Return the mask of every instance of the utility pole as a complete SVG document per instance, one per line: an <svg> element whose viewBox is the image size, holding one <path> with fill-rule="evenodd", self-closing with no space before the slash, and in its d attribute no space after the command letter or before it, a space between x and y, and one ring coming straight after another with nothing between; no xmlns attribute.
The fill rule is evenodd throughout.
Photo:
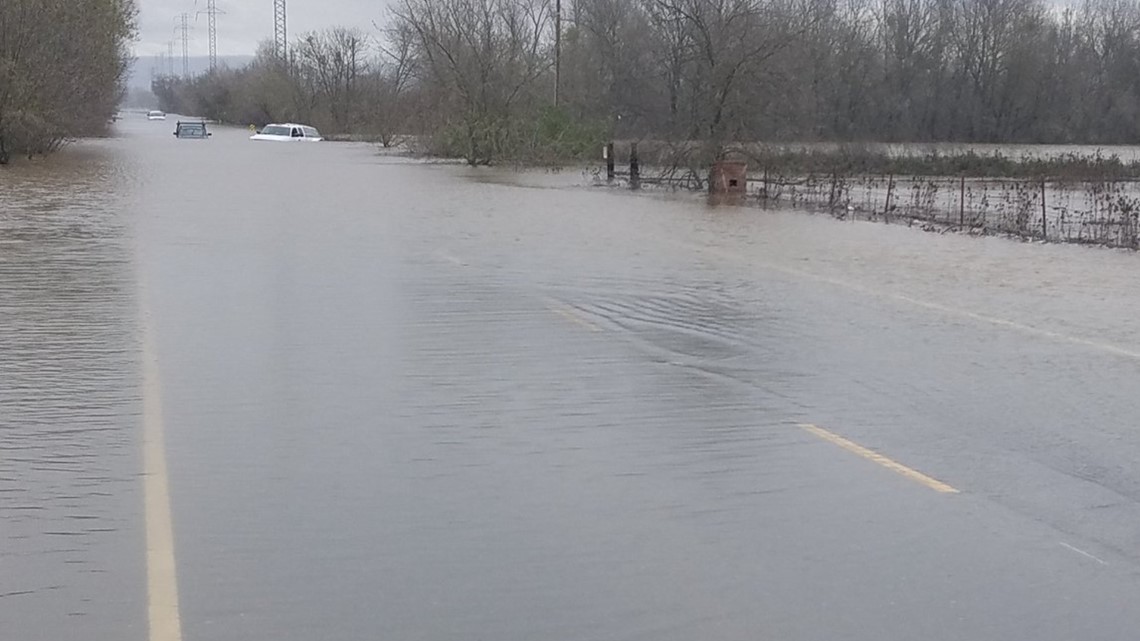
<svg viewBox="0 0 1140 641"><path fill-rule="evenodd" d="M280 62L284 64L288 64L287 51L287 25L286 0L274 0L274 37L275 53Z"/></svg>
<svg viewBox="0 0 1140 641"><path fill-rule="evenodd" d="M204 11L199 11L196 16L205 13L208 19L209 45L209 68L211 72L216 70L217 64L217 31L216 18L218 13L225 13L218 10L216 4L216 0L207 0L207 9Z"/></svg>
<svg viewBox="0 0 1140 641"><path fill-rule="evenodd" d="M562 7L561 0L556 0L555 17L555 76L555 107L560 106L561 90L561 50L562 28Z"/></svg>

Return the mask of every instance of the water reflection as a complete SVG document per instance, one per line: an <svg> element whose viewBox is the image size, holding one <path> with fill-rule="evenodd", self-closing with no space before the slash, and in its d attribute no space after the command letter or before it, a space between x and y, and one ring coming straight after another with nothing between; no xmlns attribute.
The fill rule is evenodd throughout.
<svg viewBox="0 0 1140 641"><path fill-rule="evenodd" d="M0 524L0 629L6 639L138 638L138 609L127 604L139 594L140 572L137 466L133 271L121 195L124 160L98 144L33 163L19 163L0 172Z"/></svg>

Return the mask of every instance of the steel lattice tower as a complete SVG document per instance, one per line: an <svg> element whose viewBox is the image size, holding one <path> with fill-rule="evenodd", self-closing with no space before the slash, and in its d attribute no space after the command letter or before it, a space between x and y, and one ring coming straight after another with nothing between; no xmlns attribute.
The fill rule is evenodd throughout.
<svg viewBox="0 0 1140 641"><path fill-rule="evenodd" d="M286 0L274 0L274 37L275 53L278 59L283 63L287 62L287 25Z"/></svg>
<svg viewBox="0 0 1140 641"><path fill-rule="evenodd" d="M561 0L556 0L555 7L555 93L554 98L556 107L560 106L561 94L561 71L562 63L561 59L562 47L562 11Z"/></svg>
<svg viewBox="0 0 1140 641"><path fill-rule="evenodd" d="M189 77L189 13L182 13L180 17L181 19L182 64L182 73L183 77Z"/></svg>
<svg viewBox="0 0 1140 641"><path fill-rule="evenodd" d="M217 28L216 21L217 13L216 0L208 0L207 9L209 40L209 67L211 71L216 70L217 64Z"/></svg>

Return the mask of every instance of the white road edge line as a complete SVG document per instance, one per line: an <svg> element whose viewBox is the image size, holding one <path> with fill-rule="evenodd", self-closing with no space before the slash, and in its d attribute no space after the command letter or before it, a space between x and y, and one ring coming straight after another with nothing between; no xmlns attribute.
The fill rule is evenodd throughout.
<svg viewBox="0 0 1140 641"><path fill-rule="evenodd" d="M886 299L929 310L960 317L1050 340L1089 348L1133 360L1140 360L1140 352L1109 343L1061 333L944 304L919 299L898 293L877 290L844 280L814 273L800 269L778 265L769 262L748 260L747 256L738 255L732 252L688 243L679 243L683 247L709 253L771 271L835 286L869 296Z"/></svg>
<svg viewBox="0 0 1140 641"><path fill-rule="evenodd" d="M161 384L154 333L146 301L146 294L144 290L141 295L142 366L145 521L149 641L182 641L182 630L178 592L173 528L165 445Z"/></svg>
<svg viewBox="0 0 1140 641"><path fill-rule="evenodd" d="M1076 547L1062 541L1059 541L1059 545L1082 556L1086 557L1102 565L1108 566L1108 563L1098 557Z"/></svg>

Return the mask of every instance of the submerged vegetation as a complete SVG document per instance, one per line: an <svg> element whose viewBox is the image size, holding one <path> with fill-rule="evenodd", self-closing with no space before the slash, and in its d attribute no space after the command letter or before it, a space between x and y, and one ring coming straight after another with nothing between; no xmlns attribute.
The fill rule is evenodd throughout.
<svg viewBox="0 0 1140 641"><path fill-rule="evenodd" d="M136 7L133 0L103 0L99 2L66 0L2 0L0 4L0 164L6 163L13 154L35 155L52 151L68 139L102 133L113 116L123 93L123 81L130 61L128 47L135 33Z"/></svg>
<svg viewBox="0 0 1140 641"><path fill-rule="evenodd" d="M1090 244L1140 250L1140 162L1098 152L1084 154L1040 147L1019 158L970 150L941 149L924 151L922 145L744 145L725 150L729 160L743 160L748 169L744 193L712 196L718 202L823 211L837 218L917 225L927 230L1006 235L1036 241ZM642 185L701 191L709 189L709 175L690 163L700 144L643 143L638 145ZM620 165L629 159L629 144L615 151ZM630 172L619 169L612 184L625 185Z"/></svg>
<svg viewBox="0 0 1140 641"><path fill-rule="evenodd" d="M930 231L954 230L977 234L999 234L1040 241L1091 244L1140 250L1140 183L1134 180L1019 178L977 178L936 176L848 175L833 173L790 176L769 174L751 183L751 195L760 206L786 206L823 210L840 219L856 219L918 225Z"/></svg>
<svg viewBox="0 0 1140 641"><path fill-rule="evenodd" d="M758 171L768 170L790 175L807 174L926 176L981 178L1048 178L1054 180L1109 180L1140 179L1140 160L1123 161L1119 156L1100 153L1083 154L1068 152L1055 155L1014 157L1000 152L984 153L968 150L958 152L934 151L923 153L893 153L871 149L864 146L844 146L833 149L814 149L775 147L743 148L739 152Z"/></svg>

